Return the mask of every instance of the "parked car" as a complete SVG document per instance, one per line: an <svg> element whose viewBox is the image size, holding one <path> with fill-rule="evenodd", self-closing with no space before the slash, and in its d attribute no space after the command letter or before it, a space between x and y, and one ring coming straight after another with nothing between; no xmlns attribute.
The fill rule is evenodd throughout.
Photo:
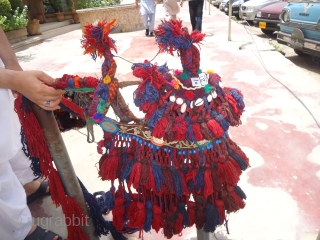
<svg viewBox="0 0 320 240"><path fill-rule="evenodd" d="M222 1L223 0L212 0L211 2L215 7L219 8L219 6Z"/></svg>
<svg viewBox="0 0 320 240"><path fill-rule="evenodd" d="M293 48L295 52L299 55L305 55L307 54L320 57L320 1L310 1L307 0L302 2L294 2L290 1L284 8L280 16L280 30L277 35L277 41L282 44L285 44Z"/></svg>
<svg viewBox="0 0 320 240"><path fill-rule="evenodd" d="M262 8L258 11L256 16L254 20L254 26L260 28L263 33L268 34L272 34L276 31L280 31L280 21L279 17L283 9L287 4L289 0L282 0L284 1L276 2L274 3Z"/></svg>
<svg viewBox="0 0 320 240"><path fill-rule="evenodd" d="M232 15L235 15L233 16L239 17L239 13L241 5L245 2L250 1L248 0L240 0L238 1L234 1L236 2L232 3ZM227 2L227 4L225 6L224 10L227 15L229 14L229 2Z"/></svg>
<svg viewBox="0 0 320 240"><path fill-rule="evenodd" d="M279 0L250 0L249 2L243 3L240 9L240 15L239 13L240 18L246 20L253 21L258 11L262 8L275 2L281 1Z"/></svg>
<svg viewBox="0 0 320 240"><path fill-rule="evenodd" d="M226 4L229 5L229 0L222 0L222 1L219 6L219 9L222 11L224 11L224 9L226 6ZM231 3L233 3L237 0L231 0Z"/></svg>

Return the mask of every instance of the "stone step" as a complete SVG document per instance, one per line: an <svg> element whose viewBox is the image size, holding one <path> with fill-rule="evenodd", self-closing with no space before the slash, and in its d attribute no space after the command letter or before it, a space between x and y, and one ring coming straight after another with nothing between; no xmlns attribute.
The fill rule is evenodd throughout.
<svg viewBox="0 0 320 240"><path fill-rule="evenodd" d="M44 40L41 35L37 35L39 36L31 36L26 38L28 39L11 44L12 47L15 52L21 51L35 45L42 43Z"/></svg>
<svg viewBox="0 0 320 240"><path fill-rule="evenodd" d="M42 35L41 35L43 39L46 39L54 37L68 32L76 30L81 29L80 23L76 23L78 24L72 24L64 25L53 28L46 28L49 30L44 31L40 30L42 31Z"/></svg>

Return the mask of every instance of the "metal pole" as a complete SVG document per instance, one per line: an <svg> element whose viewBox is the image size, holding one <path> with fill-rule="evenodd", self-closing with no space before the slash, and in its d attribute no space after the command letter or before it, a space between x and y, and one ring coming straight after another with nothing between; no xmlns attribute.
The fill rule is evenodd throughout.
<svg viewBox="0 0 320 240"><path fill-rule="evenodd" d="M229 0L229 12L228 27L228 41L231 41L231 22L232 8L231 0Z"/></svg>
<svg viewBox="0 0 320 240"><path fill-rule="evenodd" d="M87 224L84 226L82 226L83 230L87 233L91 240L97 240L99 239L95 232L94 226L90 217L89 211L80 186L70 159L59 129L53 114L52 112L49 114L45 111L35 104L32 104L32 109L43 131L46 141L50 143L49 146L49 150L50 152L62 182L67 195L74 198L80 206L84 213L87 217Z"/></svg>
<svg viewBox="0 0 320 240"><path fill-rule="evenodd" d="M211 1L212 0L209 0L209 15L211 15L210 11Z"/></svg>

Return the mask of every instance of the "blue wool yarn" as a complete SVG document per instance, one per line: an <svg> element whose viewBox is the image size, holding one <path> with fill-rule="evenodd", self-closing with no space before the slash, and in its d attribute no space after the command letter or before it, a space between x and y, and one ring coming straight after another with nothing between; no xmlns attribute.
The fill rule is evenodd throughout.
<svg viewBox="0 0 320 240"><path fill-rule="evenodd" d="M154 159L152 162L152 170L154 178L157 191L160 191L161 189L161 184L163 185L165 184L165 180L162 172L161 167Z"/></svg>
<svg viewBox="0 0 320 240"><path fill-rule="evenodd" d="M151 231L152 219L153 215L152 210L152 203L149 199L146 203L146 217L144 225L144 230L145 232L149 232Z"/></svg>
<svg viewBox="0 0 320 240"><path fill-rule="evenodd" d="M131 202L131 198L129 193L125 193L124 195L125 201L125 211L126 213ZM125 215L126 217L126 214Z"/></svg>
<svg viewBox="0 0 320 240"><path fill-rule="evenodd" d="M106 208L110 211L112 210L115 204L114 199L114 187L111 187L110 191L106 192L104 196L105 201L104 203Z"/></svg>
<svg viewBox="0 0 320 240"><path fill-rule="evenodd" d="M181 213L183 217L183 221L182 224L183 228L189 227L190 226L190 222L188 214L185 205L186 207L186 203L182 201L179 201L178 204L178 209L180 213Z"/></svg>
<svg viewBox="0 0 320 240"><path fill-rule="evenodd" d="M246 199L247 198L246 195L240 187L236 185L234 188L234 192L242 199Z"/></svg>
<svg viewBox="0 0 320 240"><path fill-rule="evenodd" d="M195 189L194 182L192 179L191 181L187 182L187 187L189 191L189 192L194 190Z"/></svg>
<svg viewBox="0 0 320 240"><path fill-rule="evenodd" d="M209 232L213 233L215 231L217 226L220 225L221 220L220 219L220 215L218 210L211 204L207 202L205 208L206 221L203 228L205 232Z"/></svg>
<svg viewBox="0 0 320 240"><path fill-rule="evenodd" d="M196 141L192 127L191 121L189 116L185 116L184 120L188 123L187 126L186 140L191 141L189 142L194 142Z"/></svg>
<svg viewBox="0 0 320 240"><path fill-rule="evenodd" d="M74 79L73 78L69 78L68 81L67 86L68 84L68 88L75 88Z"/></svg>
<svg viewBox="0 0 320 240"><path fill-rule="evenodd" d="M183 185L181 177L179 173L175 168L173 165L172 167L170 167L172 177L174 186L175 193L177 197L181 197L182 196L184 192Z"/></svg>
<svg viewBox="0 0 320 240"><path fill-rule="evenodd" d="M132 161L128 161L124 166L123 169L120 174L120 177L121 181L127 180L128 182L128 179L132 170L133 166L136 161L137 160L130 160Z"/></svg>
<svg viewBox="0 0 320 240"><path fill-rule="evenodd" d="M126 240L128 239L121 234L121 233L117 232L113 225L111 221L106 221L102 216L100 209L99 204L96 198L90 193L87 190L79 178L78 180L81 188L87 205L89 209L90 216L92 220L95 229L95 233L100 237L102 236L100 235L108 235L110 231L114 239L121 240Z"/></svg>
<svg viewBox="0 0 320 240"><path fill-rule="evenodd" d="M153 114L149 120L147 124L151 132L152 130L153 132L153 129L158 121L161 119L164 114L166 110L166 108L161 108L163 109L157 109Z"/></svg>
<svg viewBox="0 0 320 240"><path fill-rule="evenodd" d="M159 93L156 89L154 85L152 85L148 80L145 85L145 90L142 99L142 103L147 103L145 102L153 103L157 100L159 99Z"/></svg>
<svg viewBox="0 0 320 240"><path fill-rule="evenodd" d="M108 71L110 68L110 62L111 61L107 60L105 61L104 61L101 67L102 75L103 76L105 77L107 75Z"/></svg>
<svg viewBox="0 0 320 240"><path fill-rule="evenodd" d="M167 65L167 62L166 62L162 65L158 66L158 71L163 74L164 73L169 71L169 69Z"/></svg>
<svg viewBox="0 0 320 240"><path fill-rule="evenodd" d="M231 91L230 92L235 100L237 101L237 108L241 110L243 110L245 108L245 104L243 100L243 98L238 92L240 91L234 88L229 90Z"/></svg>
<svg viewBox="0 0 320 240"><path fill-rule="evenodd" d="M230 124L226 119L225 119L218 121L218 122L225 132L228 131Z"/></svg>
<svg viewBox="0 0 320 240"><path fill-rule="evenodd" d="M248 166L246 162L237 154L230 149L228 148L227 150L229 155L236 161L242 171L246 170Z"/></svg>
<svg viewBox="0 0 320 240"><path fill-rule="evenodd" d="M211 114L210 114L212 118L216 118L218 115L216 111L215 110L211 110Z"/></svg>
<svg viewBox="0 0 320 240"><path fill-rule="evenodd" d="M153 64L149 62L144 62L146 63L134 63L131 67L132 71L133 70L138 67L141 67L145 69L146 70L148 70L151 66L152 68Z"/></svg>
<svg viewBox="0 0 320 240"><path fill-rule="evenodd" d="M104 84L99 84L99 87L96 89L98 96L106 101L108 101L109 97L109 90L108 85Z"/></svg>
<svg viewBox="0 0 320 240"><path fill-rule="evenodd" d="M199 189L201 192L201 194L203 194L204 184L204 168L202 167L200 167L197 172L195 179L196 184L195 185L195 189L198 193Z"/></svg>

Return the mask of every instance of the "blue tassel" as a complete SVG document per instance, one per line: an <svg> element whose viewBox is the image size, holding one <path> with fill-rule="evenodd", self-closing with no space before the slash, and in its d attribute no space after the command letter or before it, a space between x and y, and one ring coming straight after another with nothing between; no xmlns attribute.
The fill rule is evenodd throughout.
<svg viewBox="0 0 320 240"><path fill-rule="evenodd" d="M243 97L239 94L239 90L238 90L234 88L232 90L231 88L229 92L232 94L233 98L237 101L237 108L241 110L243 110L245 107L244 100L243 102Z"/></svg>
<svg viewBox="0 0 320 240"><path fill-rule="evenodd" d="M178 204L178 208L179 212L183 215L183 220L182 225L183 223L183 228L189 227L190 225L189 217L185 206L186 204L185 202L179 201Z"/></svg>
<svg viewBox="0 0 320 240"><path fill-rule="evenodd" d="M112 210L115 204L114 199L114 189L115 191L114 187L111 187L110 191L106 192L104 196L104 200L105 206L110 212Z"/></svg>
<svg viewBox="0 0 320 240"><path fill-rule="evenodd" d="M159 93L156 89L154 85L153 85L148 81L146 81L144 94L143 95L142 100L142 104L146 102L153 103L157 100L159 99Z"/></svg>
<svg viewBox="0 0 320 240"><path fill-rule="evenodd" d="M190 117L188 116L187 115L184 119L188 124L187 123L187 128L186 139L191 142L195 142L196 138L195 140L194 134L191 123Z"/></svg>
<svg viewBox="0 0 320 240"><path fill-rule="evenodd" d="M73 78L69 78L68 81L68 85L67 83L68 87L69 88L75 88L74 79Z"/></svg>
<svg viewBox="0 0 320 240"><path fill-rule="evenodd" d="M158 67L158 71L163 74L164 73L168 72L169 70L168 65L167 67L167 63L166 61L163 65L159 66Z"/></svg>
<svg viewBox="0 0 320 240"><path fill-rule="evenodd" d="M126 165L124 165L123 169L120 174L120 177L121 181L127 180L128 182L128 179L132 170L133 166L136 161L137 160L131 160L129 161L128 161Z"/></svg>
<svg viewBox="0 0 320 240"><path fill-rule="evenodd" d="M248 165L247 164L238 154L234 153L231 149L227 149L228 153L237 163L241 169L242 171L243 169L243 171L247 169Z"/></svg>
<svg viewBox="0 0 320 240"><path fill-rule="evenodd" d="M144 231L147 232L151 231L152 220L153 216L152 211L152 203L149 199L146 203L146 217L144 225Z"/></svg>
<svg viewBox="0 0 320 240"><path fill-rule="evenodd" d="M246 199L246 195L240 187L236 185L234 188L234 192L242 199Z"/></svg>
<svg viewBox="0 0 320 240"><path fill-rule="evenodd" d="M152 169L154 178L157 191L160 191L161 189L161 184L164 185L165 183L164 177L162 172L161 167L154 159L152 162Z"/></svg>
<svg viewBox="0 0 320 240"><path fill-rule="evenodd" d="M220 216L219 212L212 204L208 203L206 203L205 212L206 217L206 221L203 228L205 232L209 232L213 233L216 229L217 226L220 225Z"/></svg>
<svg viewBox="0 0 320 240"><path fill-rule="evenodd" d="M223 119L224 120L218 121L218 122L225 132L228 131L230 124L227 120Z"/></svg>
<svg viewBox="0 0 320 240"><path fill-rule="evenodd" d="M194 182L195 181L190 181L187 183L187 187L190 193L192 191L195 189Z"/></svg>
<svg viewBox="0 0 320 240"><path fill-rule="evenodd" d="M99 86L96 90L95 94L98 94L99 97L103 99L107 102L109 98L109 90L108 85L104 84L99 84Z"/></svg>
<svg viewBox="0 0 320 240"><path fill-rule="evenodd" d="M197 172L195 179L196 184L195 185L195 189L198 193L199 189L203 195L204 183L204 168L202 167L201 166Z"/></svg>
<svg viewBox="0 0 320 240"><path fill-rule="evenodd" d="M181 197L183 195L184 191L181 177L177 170L172 166L170 169L172 174L172 177L174 185L175 193L177 197Z"/></svg>
<svg viewBox="0 0 320 240"><path fill-rule="evenodd" d="M163 109L157 109L151 117L148 122L149 123L147 123L150 130L151 131L153 131L153 129L158 121L160 120L158 119L161 119L164 114L166 110L166 108L161 108Z"/></svg>

